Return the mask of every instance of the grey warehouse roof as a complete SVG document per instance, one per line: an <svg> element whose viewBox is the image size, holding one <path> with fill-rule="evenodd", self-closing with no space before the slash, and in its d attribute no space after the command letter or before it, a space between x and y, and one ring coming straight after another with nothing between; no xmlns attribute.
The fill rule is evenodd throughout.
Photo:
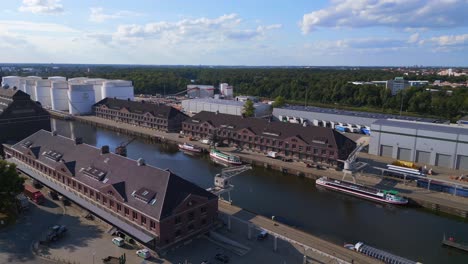
<svg viewBox="0 0 468 264"><path fill-rule="evenodd" d="M409 120L425 122L434 123L440 123L440 120L432 118L426 118L406 116L402 116L387 114L378 113L364 112L352 111L335 109L315 107L311 106L300 106L292 105L290 106L286 106L282 108L299 111L313 112L330 114L343 115L361 117L365 118L384 119L392 119Z"/></svg>
<svg viewBox="0 0 468 264"><path fill-rule="evenodd" d="M419 122L398 120L385 119L375 121L372 125L392 126L393 127L413 129L438 132L454 134L468 135L468 126L449 125L445 124L432 124Z"/></svg>
<svg viewBox="0 0 468 264"><path fill-rule="evenodd" d="M74 140L43 130L41 130L12 146L12 148L26 155L30 155L50 167L67 173L76 180L97 190L104 194L110 195L121 202L159 220L171 215L180 203L191 195L202 197L206 199L215 199L216 196L200 187L176 175L169 171L146 165L141 166L134 160L111 153L102 154L100 149L84 143L78 144ZM151 197L136 195L146 191L151 192ZM47 153L56 153L51 156Z"/></svg>

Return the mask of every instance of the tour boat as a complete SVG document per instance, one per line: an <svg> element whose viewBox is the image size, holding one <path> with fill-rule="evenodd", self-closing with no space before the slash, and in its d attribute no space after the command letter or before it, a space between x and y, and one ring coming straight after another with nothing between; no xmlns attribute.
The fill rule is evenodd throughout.
<svg viewBox="0 0 468 264"><path fill-rule="evenodd" d="M333 190L356 196L367 199L385 203L400 205L404 205L408 203L408 199L403 197L399 196L397 191L390 190L390 191L385 190L381 190L372 187L354 183L346 181L342 181L326 178L328 177L322 177L316 180L316 185Z"/></svg>
<svg viewBox="0 0 468 264"><path fill-rule="evenodd" d="M199 147L188 143L183 143L185 144L178 144L179 149L185 151L193 152L197 153L201 153L202 151L203 150Z"/></svg>
<svg viewBox="0 0 468 264"><path fill-rule="evenodd" d="M224 153L216 149L211 149L210 153L210 157L214 160L217 161L230 165L241 165L242 163L239 157L237 156Z"/></svg>

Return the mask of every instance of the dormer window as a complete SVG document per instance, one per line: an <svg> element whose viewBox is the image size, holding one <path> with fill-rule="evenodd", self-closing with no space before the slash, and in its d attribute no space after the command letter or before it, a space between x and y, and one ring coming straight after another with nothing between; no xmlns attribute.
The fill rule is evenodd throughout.
<svg viewBox="0 0 468 264"><path fill-rule="evenodd" d="M95 180L100 181L102 181L105 176L106 176L106 172L100 169L90 166L89 167L83 170L83 173L88 176Z"/></svg>
<svg viewBox="0 0 468 264"><path fill-rule="evenodd" d="M156 192L153 191L145 187L143 187L139 189L133 192L132 191L132 196L133 196L137 199L143 202L153 205L156 203Z"/></svg>
<svg viewBox="0 0 468 264"><path fill-rule="evenodd" d="M26 148L28 148L32 146L33 142L28 140L29 141L22 142L20 145Z"/></svg>

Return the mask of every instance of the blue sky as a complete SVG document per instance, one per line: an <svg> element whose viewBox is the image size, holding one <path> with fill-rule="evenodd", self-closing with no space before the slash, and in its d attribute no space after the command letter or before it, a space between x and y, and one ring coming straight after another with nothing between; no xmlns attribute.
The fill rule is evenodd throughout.
<svg viewBox="0 0 468 264"><path fill-rule="evenodd" d="M337 65L404 66L421 65L468 66L468 19L466 15L468 0L308 0L281 1L271 0L229 1L135 0L131 1L103 0L2 0L0 12L0 62L138 64L235 65L318 65L333 66Z"/></svg>

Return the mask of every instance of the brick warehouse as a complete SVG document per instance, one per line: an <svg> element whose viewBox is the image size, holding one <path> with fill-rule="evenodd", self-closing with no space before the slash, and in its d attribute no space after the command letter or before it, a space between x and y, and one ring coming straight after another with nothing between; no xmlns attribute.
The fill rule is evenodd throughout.
<svg viewBox="0 0 468 264"><path fill-rule="evenodd" d="M37 103L30 99L29 95L20 90L0 88L0 143L10 141L17 141L22 139L41 129L50 130L50 114Z"/></svg>
<svg viewBox="0 0 468 264"><path fill-rule="evenodd" d="M200 112L200 113L184 121L182 126L184 134L199 138L211 138L215 137L222 141L226 141L230 145L236 145L242 148L265 153L269 151L275 151L284 156L305 161L328 164L334 166L338 166L338 160L345 160L357 145L352 140L332 129L320 127L307 127L297 124L292 124L280 122L273 122L268 120L255 118L246 118L239 116L208 112Z"/></svg>
<svg viewBox="0 0 468 264"><path fill-rule="evenodd" d="M187 117L187 116L175 108L162 104L156 104L144 102L145 101L139 102L110 98L105 98L94 105L93 109L96 116L103 118L150 128L167 132L179 132L181 129L181 124Z"/></svg>
<svg viewBox="0 0 468 264"><path fill-rule="evenodd" d="M154 249L163 249L209 229L214 223L217 217L217 209L218 203L217 196L174 174L169 170L164 170L146 165L142 159L135 161L109 152L108 146L104 146L100 149L83 143L79 137L74 140L58 135L54 132L41 130L12 146L4 145L8 161L15 163L19 169L70 199L127 234Z"/></svg>

